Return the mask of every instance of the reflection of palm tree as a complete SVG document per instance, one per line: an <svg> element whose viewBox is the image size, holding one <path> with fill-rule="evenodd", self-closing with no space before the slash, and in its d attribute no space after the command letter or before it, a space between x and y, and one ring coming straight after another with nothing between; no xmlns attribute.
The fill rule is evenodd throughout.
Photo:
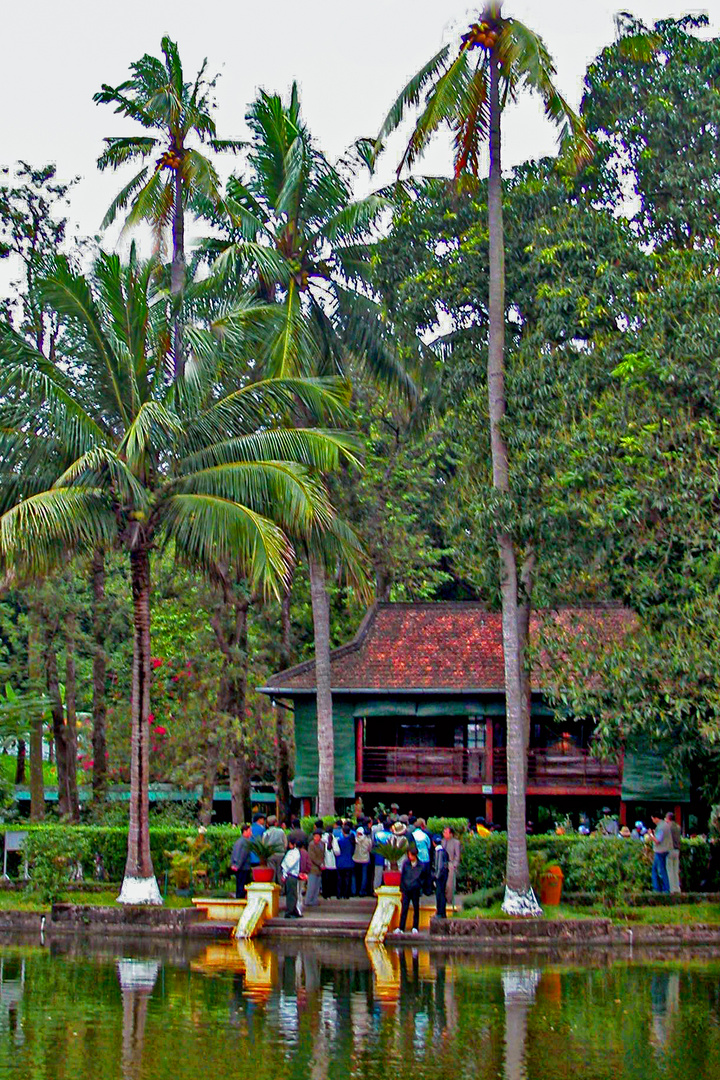
<svg viewBox="0 0 720 1080"><path fill-rule="evenodd" d="M117 968L122 993L123 1005L122 1073L124 1080L137 1080L141 1075L148 1001L153 991L159 970L159 962L152 960L143 960L123 959L118 961Z"/></svg>
<svg viewBox="0 0 720 1080"><path fill-rule="evenodd" d="M508 969L502 972L502 981L505 1003L505 1037L504 1072L505 1080L525 1080L527 1074L526 1065L527 1019L529 1010L534 1001L536 989L542 974L536 969Z"/></svg>

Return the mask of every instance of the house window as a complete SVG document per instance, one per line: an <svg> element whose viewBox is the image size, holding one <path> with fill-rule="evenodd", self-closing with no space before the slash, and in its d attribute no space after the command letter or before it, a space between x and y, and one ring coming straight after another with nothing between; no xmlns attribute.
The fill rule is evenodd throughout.
<svg viewBox="0 0 720 1080"><path fill-rule="evenodd" d="M466 744L468 749L485 749L485 726L484 721L480 718L471 718L467 725Z"/></svg>

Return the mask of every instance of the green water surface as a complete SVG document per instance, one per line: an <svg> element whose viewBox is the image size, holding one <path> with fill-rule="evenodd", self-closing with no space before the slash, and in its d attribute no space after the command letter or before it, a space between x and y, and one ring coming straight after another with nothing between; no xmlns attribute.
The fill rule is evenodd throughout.
<svg viewBox="0 0 720 1080"><path fill-rule="evenodd" d="M409 948L367 951L355 943L236 947L232 942L190 946L136 942L12 944L0 940L0 1076L36 1080L97 1080L101 1078L311 1080L359 1077L377 1080L465 1080L504 1077L508 1080L611 1080L667 1078L671 1080L720 1080L720 960L697 954L660 959L597 952L566 963L526 956L522 961Z"/></svg>

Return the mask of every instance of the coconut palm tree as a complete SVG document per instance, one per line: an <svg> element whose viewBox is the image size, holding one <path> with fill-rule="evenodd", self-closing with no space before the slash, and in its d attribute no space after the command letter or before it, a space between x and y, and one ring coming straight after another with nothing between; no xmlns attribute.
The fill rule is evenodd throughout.
<svg viewBox="0 0 720 1080"><path fill-rule="evenodd" d="M352 179L366 156L367 146L361 141L334 167L315 146L302 117L297 87L293 85L287 104L277 95L261 92L246 116L251 132L246 178L231 177L220 213L208 202L205 216L220 232L220 238L206 242L202 255L214 259L214 274L241 281L259 300L241 315L243 332L264 373L273 377L365 373L412 396L413 382L395 352L377 302L368 288L373 247L367 240L376 220L391 204L379 194L353 201ZM362 577L359 543L347 526L336 532L331 553L324 538L321 544L309 544L308 557L315 632L319 770L319 814L334 814L334 767L327 574L328 557L341 564L357 583Z"/></svg>
<svg viewBox="0 0 720 1080"><path fill-rule="evenodd" d="M75 272L64 258L41 284L43 298L62 320L71 363L48 361L5 324L0 324L1 399L0 488L13 487L19 499L0 516L0 558L21 568L43 571L64 562L71 553L118 545L129 559L134 619L131 707L132 721L130 827L121 902L161 902L150 858L148 817L149 726L151 675L150 624L151 552L158 544L172 542L179 558L208 572L220 561L240 563L254 589L277 589L287 574L293 553L285 531L303 532L330 526L334 517L319 473L333 469L349 447L347 437L328 431L287 426L288 412L301 408L306 416L342 416L350 395L346 380L289 378L256 381L222 392L217 364L213 365L213 327L193 327L192 339L202 352L178 378L170 371L169 350L172 304L153 287L154 262L140 263L133 254L127 266L115 255L100 255L91 277ZM30 475L25 491L16 489L17 471Z"/></svg>
<svg viewBox="0 0 720 1080"><path fill-rule="evenodd" d="M186 275L185 244L185 211L193 198L200 196L217 206L221 201L219 180L211 159L188 143L192 136L215 151L237 151L243 145L237 141L218 139L212 113L214 106L213 95L216 79L206 77L206 59L193 81L186 83L177 44L165 35L160 43L163 59L147 54L130 65L131 77L116 87L104 84L93 100L97 103L116 105L114 111L138 123L154 135L111 137L105 139L105 149L97 161L101 170L157 155L153 169L148 163L126 184L110 205L103 222L103 229L111 224L119 212L130 206L126 221L129 226L145 219L152 224L159 238L168 226L172 231L171 295L178 297L182 291ZM174 319L174 360L176 374L182 374L183 360L180 319Z"/></svg>
<svg viewBox="0 0 720 1080"><path fill-rule="evenodd" d="M504 350L505 314L504 247L501 161L501 118L503 107L524 89L539 95L547 116L559 129L560 140L577 161L590 154L590 144L580 120L554 86L554 64L541 38L516 19L502 17L500 0L489 0L483 11L457 42L445 45L407 84L390 110L376 141L376 153L410 108L423 105L397 172L414 164L439 126L449 126L454 133L455 176L479 174L481 146L489 142L488 218L490 261L489 300L489 332L487 370L493 483L499 494L497 542L500 567L506 695L508 784L508 849L504 911L515 914L536 914L540 911L530 885L525 834L525 800L528 724L529 712L524 692L525 652L535 559L533 551L524 551L520 567L510 523L512 518L510 465L503 425L507 413Z"/></svg>

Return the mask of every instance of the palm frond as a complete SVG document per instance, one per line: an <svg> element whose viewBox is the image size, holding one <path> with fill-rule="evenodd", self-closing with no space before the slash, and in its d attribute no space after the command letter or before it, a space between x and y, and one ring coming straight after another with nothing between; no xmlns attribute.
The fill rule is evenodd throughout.
<svg viewBox="0 0 720 1080"><path fill-rule="evenodd" d="M90 345L108 376L118 414L127 422L128 416L126 409L128 403L122 387L116 357L107 336L88 281L84 275L73 273L65 257L57 257L54 272L38 283L44 300L60 313L72 319L76 319L83 325Z"/></svg>
<svg viewBox="0 0 720 1080"><path fill-rule="evenodd" d="M452 127L456 126L461 115L463 104L467 101L474 74L467 51L462 51L439 77L429 92L424 109L416 121L415 127L397 170L398 176L406 165L410 168L422 153L435 131L444 124Z"/></svg>
<svg viewBox="0 0 720 1080"><path fill-rule="evenodd" d="M9 564L43 572L66 561L69 551L92 549L99 544L110 544L115 534L115 520L107 494L101 491L69 487L48 490L23 500L0 517L0 554Z"/></svg>
<svg viewBox="0 0 720 1080"><path fill-rule="evenodd" d="M179 472L184 473L221 464L267 460L276 461L295 462L325 473L334 471L342 460L359 465L359 444L355 437L345 432L316 428L289 428L278 427L254 432L248 435L219 441L181 460L178 465Z"/></svg>
<svg viewBox="0 0 720 1080"><path fill-rule="evenodd" d="M269 518L284 528L303 533L313 526L321 528L327 525L333 516L326 489L317 475L298 463L267 460L257 460L215 465L189 473L171 482L170 490L175 492L217 496L245 506Z"/></svg>
<svg viewBox="0 0 720 1080"><path fill-rule="evenodd" d="M405 117L409 109L416 107L420 102L423 92L438 74L446 65L450 49L450 45L445 45L413 77L405 86L393 104L384 121L375 142L375 154L379 153L389 135L396 130Z"/></svg>
<svg viewBox="0 0 720 1080"><path fill-rule="evenodd" d="M105 148L97 161L97 166L100 171L110 168L117 168L129 161L146 157L158 147L158 141L151 137L130 137L109 137L104 139Z"/></svg>
<svg viewBox="0 0 720 1080"><path fill-rule="evenodd" d="M119 451L131 467L138 464L153 445L157 445L157 435L176 437L182 433L182 426L179 420L165 405L158 401L151 400L143 403L134 419L128 426L119 447Z"/></svg>
<svg viewBox="0 0 720 1080"><path fill-rule="evenodd" d="M338 378L268 379L253 383L225 396L188 423L182 442L185 454L204 449L219 439L253 433L259 428L277 425L277 421L295 414L299 406L316 419L330 417L337 420L346 417L351 395L351 386L347 380Z"/></svg>
<svg viewBox="0 0 720 1080"><path fill-rule="evenodd" d="M116 218L119 211L125 209L135 193L145 184L149 169L147 166L139 171L121 190L111 203L100 226L104 229L111 225Z"/></svg>
<svg viewBox="0 0 720 1080"><path fill-rule="evenodd" d="M52 488L79 487L107 491L123 505L129 504L135 509L145 510L148 505L148 493L138 481L126 464L112 449L98 445L72 463L52 484Z"/></svg>
<svg viewBox="0 0 720 1080"><path fill-rule="evenodd" d="M276 524L245 506L212 495L194 494L174 494L166 500L163 507L163 523L168 535L174 542L180 557L195 565L211 568L221 561L242 565L253 587L261 586L266 590L278 594L280 585L285 581L292 565L292 549L286 536Z"/></svg>

